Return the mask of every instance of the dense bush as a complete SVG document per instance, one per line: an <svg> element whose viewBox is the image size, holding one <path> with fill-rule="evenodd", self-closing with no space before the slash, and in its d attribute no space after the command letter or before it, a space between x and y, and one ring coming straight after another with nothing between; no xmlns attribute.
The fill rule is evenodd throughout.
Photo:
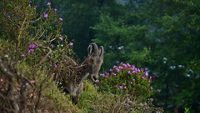
<svg viewBox="0 0 200 113"><path fill-rule="evenodd" d="M163 110L159 108L154 106L152 103L153 102L153 98L150 97L154 95L153 94L154 92L151 86L152 78L153 77L149 74L149 70L146 68L140 68L134 65L130 65L129 63L121 63L121 64L113 66L111 69L100 74L100 77L99 90L102 92L113 94L118 98L123 99L120 101L124 100L121 103L125 102L126 104L122 107L128 111L130 111L134 113L141 112L154 112L158 111L160 112Z"/></svg>
<svg viewBox="0 0 200 113"><path fill-rule="evenodd" d="M78 103L78 107L82 109L84 112L85 113L125 113L136 113L155 112L161 112L164 111L160 108L156 107L152 104L153 99L147 99L144 101L138 100L138 98L136 97L132 97L131 95L127 94L122 95L118 95L111 93L103 91L104 92L99 92L91 83L86 81L85 84L85 89L83 93L81 95L80 102Z"/></svg>
<svg viewBox="0 0 200 113"><path fill-rule="evenodd" d="M100 89L104 91L109 91L116 94L125 94L127 93L137 97L143 98L145 99L151 96L152 92L152 89L150 85L151 81L151 77L149 74L148 70L143 68L139 68L134 65L130 65L130 64L121 63L121 64L117 66L113 66L110 70L100 74L101 78Z"/></svg>
<svg viewBox="0 0 200 113"><path fill-rule="evenodd" d="M19 1L12 0L8 1L0 1L1 6L0 19L0 26L1 24L0 32L1 36L0 37L0 81L0 112L43 112L47 111L56 112L82 112L77 107L72 104L68 96L59 90L55 83L52 79L52 71L51 71L54 67L56 62L58 62L66 56L71 55L72 53L70 42L67 41L66 36L62 34L62 18L59 18L55 10L53 10L50 6L41 14L36 12L36 7L29 4L29 0L21 0Z"/></svg>

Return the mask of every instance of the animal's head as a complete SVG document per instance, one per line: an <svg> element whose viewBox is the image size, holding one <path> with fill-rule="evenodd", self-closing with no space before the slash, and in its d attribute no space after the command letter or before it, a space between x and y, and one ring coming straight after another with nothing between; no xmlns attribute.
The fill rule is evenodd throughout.
<svg viewBox="0 0 200 113"><path fill-rule="evenodd" d="M88 46L88 51L87 64L89 67L89 73L91 77L92 81L97 82L99 77L99 71L103 62L104 54L104 50L103 46L98 47L97 44L93 43L92 43Z"/></svg>

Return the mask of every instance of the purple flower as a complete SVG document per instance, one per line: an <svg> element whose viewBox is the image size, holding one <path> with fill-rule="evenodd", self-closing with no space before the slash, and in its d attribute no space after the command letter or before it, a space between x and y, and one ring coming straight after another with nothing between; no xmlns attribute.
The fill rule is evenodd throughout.
<svg viewBox="0 0 200 113"><path fill-rule="evenodd" d="M123 67L127 68L129 66L126 64L122 64Z"/></svg>
<svg viewBox="0 0 200 113"><path fill-rule="evenodd" d="M135 65L131 65L130 67L134 69L136 68Z"/></svg>
<svg viewBox="0 0 200 113"><path fill-rule="evenodd" d="M100 75L100 76L105 77L105 74L103 73L101 74Z"/></svg>
<svg viewBox="0 0 200 113"><path fill-rule="evenodd" d="M120 69L123 69L123 67L121 66L117 67Z"/></svg>
<svg viewBox="0 0 200 113"><path fill-rule="evenodd" d="M135 69L137 73L142 71L138 68L137 68Z"/></svg>
<svg viewBox="0 0 200 113"><path fill-rule="evenodd" d="M29 54L34 52L34 49L29 49L28 52Z"/></svg>
<svg viewBox="0 0 200 113"><path fill-rule="evenodd" d="M44 13L43 16L44 18L48 18L48 13Z"/></svg>
<svg viewBox="0 0 200 113"><path fill-rule="evenodd" d="M133 72L134 71L137 69L132 67L130 68Z"/></svg>
<svg viewBox="0 0 200 113"><path fill-rule="evenodd" d="M120 72L120 69L118 68L115 69L117 70L115 71Z"/></svg>
<svg viewBox="0 0 200 113"><path fill-rule="evenodd" d="M128 71L128 74L131 75L132 74L131 71Z"/></svg>
<svg viewBox="0 0 200 113"><path fill-rule="evenodd" d="M156 111L156 113L162 113L160 111Z"/></svg>
<svg viewBox="0 0 200 113"><path fill-rule="evenodd" d="M131 66L128 62L127 65L128 67L132 67Z"/></svg>
<svg viewBox="0 0 200 113"><path fill-rule="evenodd" d="M123 89L123 86L121 85L118 87L121 89Z"/></svg>
<svg viewBox="0 0 200 113"><path fill-rule="evenodd" d="M146 70L144 74L146 76L148 76L149 74Z"/></svg>
<svg viewBox="0 0 200 113"><path fill-rule="evenodd" d="M29 54L34 52L36 48L37 50L38 46L38 45L34 43L30 43L32 44L29 44L28 48L28 52Z"/></svg>
<svg viewBox="0 0 200 113"><path fill-rule="evenodd" d="M137 74L137 71L133 70L135 71L132 71L133 74Z"/></svg>
<svg viewBox="0 0 200 113"><path fill-rule="evenodd" d="M58 66L58 64L56 63L52 66L55 68L59 67Z"/></svg>
<svg viewBox="0 0 200 113"><path fill-rule="evenodd" d="M38 45L34 43L30 43L32 44L29 44L28 48L30 49L34 49L38 48Z"/></svg>
<svg viewBox="0 0 200 113"><path fill-rule="evenodd" d="M105 73L101 73L100 76L108 78L106 77L109 77L109 73L107 72L103 72Z"/></svg>

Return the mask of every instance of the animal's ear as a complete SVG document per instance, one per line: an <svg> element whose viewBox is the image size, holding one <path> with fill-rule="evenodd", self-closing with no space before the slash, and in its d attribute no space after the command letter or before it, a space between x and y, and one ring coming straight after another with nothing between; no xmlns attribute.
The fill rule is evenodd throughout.
<svg viewBox="0 0 200 113"><path fill-rule="evenodd" d="M104 47L102 46L100 46L99 51L99 56L102 57L103 57L104 53Z"/></svg>

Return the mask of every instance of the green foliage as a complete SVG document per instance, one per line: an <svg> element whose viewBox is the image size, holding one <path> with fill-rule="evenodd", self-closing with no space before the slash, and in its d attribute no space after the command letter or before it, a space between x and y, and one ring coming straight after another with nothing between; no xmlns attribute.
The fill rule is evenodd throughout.
<svg viewBox="0 0 200 113"><path fill-rule="evenodd" d="M107 92L100 92L89 82L85 82L85 89L83 93L81 95L80 100L78 104L78 107L84 111L84 113L94 113L92 112L99 113L108 113L112 112L117 113L115 112L122 113L130 113L128 112L134 113L153 112L157 111L161 111L163 110L152 105L152 103L149 99L144 102L139 101L137 98L132 99L132 100L130 99L131 95L125 95L127 94L122 95L118 95Z"/></svg>
<svg viewBox="0 0 200 113"><path fill-rule="evenodd" d="M71 40L75 43L74 46L74 50L80 58L83 58L86 54L87 53L85 50L89 44L94 34L91 28L98 20L99 14L99 5L98 0L89 0L85 1L81 0L67 0L63 1L57 0L56 1L52 1L57 7L64 20L64 26L63 24L64 32L64 33L68 34L70 40Z"/></svg>
<svg viewBox="0 0 200 113"><path fill-rule="evenodd" d="M150 38L154 37L155 43L152 47L151 58L155 59L151 67L157 74L158 78L156 83L154 87L162 90L158 95L158 99L162 99L162 102L160 101L167 109L172 109L173 107L180 106L183 108L186 107L191 107L193 111L191 112L195 112L199 111L199 107L196 107L198 102L196 100L199 96L199 92L195 90L199 85L199 71L198 60L200 55L198 51L199 49L199 41L200 43L199 36L199 22L196 20L199 20L199 10L196 8L199 7L199 1L194 0L184 1L168 1L170 0L162 1L158 0L152 2L154 8L149 8L149 15L154 15L152 22L155 27L153 28L155 29ZM172 108L167 108L167 106L172 106ZM162 10L158 9L161 8Z"/></svg>
<svg viewBox="0 0 200 113"><path fill-rule="evenodd" d="M105 60L105 65L107 68L117 63L116 62L116 61L129 62L133 62L138 65L142 65L140 64L143 63L149 54L149 51L147 47L145 47L143 41L142 43L142 38L144 41L145 35L146 30L147 32L147 27L143 25L133 25L125 24L124 20L119 19L119 20L116 21L111 17L107 15L102 15L100 19L100 23L95 26L94 29L96 32L94 41L100 44L104 45L105 49L106 49Z"/></svg>
<svg viewBox="0 0 200 113"><path fill-rule="evenodd" d="M107 113L112 109L113 105L115 102L115 96L110 94L98 92L92 84L88 82L84 82L85 87L84 91L81 95L79 103L78 102L78 107L84 111L84 113L94 113L92 112L101 113Z"/></svg>
<svg viewBox="0 0 200 113"><path fill-rule="evenodd" d="M34 87L36 91L34 92L38 92L42 93L39 95L41 96L39 104L39 109L42 110L51 110L51 112L71 112L82 113L82 112L78 107L73 105L69 96L67 96L59 89L55 83L55 81L53 81L52 77L49 77L45 71L46 70L35 69L29 68L31 67L24 63L26 62L21 62L21 63L17 65L19 71L24 74L28 76L25 76L31 81L33 81L35 86ZM49 87L50 86L52 87Z"/></svg>
<svg viewBox="0 0 200 113"><path fill-rule="evenodd" d="M184 113L190 113L190 109L188 108L183 109L185 110Z"/></svg>

